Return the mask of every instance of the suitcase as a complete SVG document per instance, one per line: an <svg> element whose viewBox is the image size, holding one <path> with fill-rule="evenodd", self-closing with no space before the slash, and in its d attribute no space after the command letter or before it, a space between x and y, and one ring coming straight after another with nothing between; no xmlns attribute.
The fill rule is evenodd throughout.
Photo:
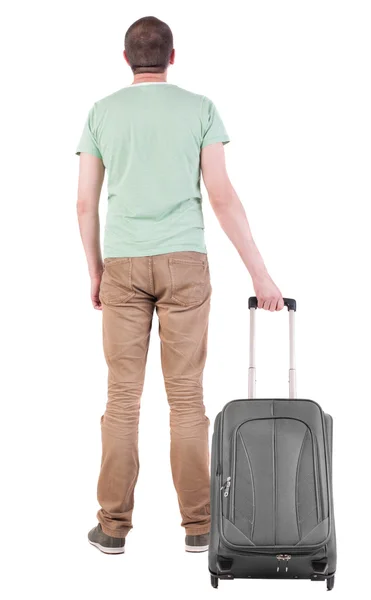
<svg viewBox="0 0 371 600"><path fill-rule="evenodd" d="M296 398L296 379L294 337L296 302L292 299L284 298L289 316L290 346L289 399L255 399L255 323L257 299L253 296L249 299L250 327L249 399L232 401L226 404L215 420L211 456L211 527L208 559L212 586L217 589L219 579L250 578L279 579L309 579L313 581L326 581L328 591L334 587L336 564L336 544L332 492L332 418L314 401Z"/></svg>

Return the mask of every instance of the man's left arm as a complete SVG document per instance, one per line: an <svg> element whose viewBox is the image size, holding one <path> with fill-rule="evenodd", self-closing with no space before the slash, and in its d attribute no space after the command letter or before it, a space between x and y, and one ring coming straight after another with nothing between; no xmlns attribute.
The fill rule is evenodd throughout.
<svg viewBox="0 0 371 600"><path fill-rule="evenodd" d="M100 242L99 201L104 178L105 169L102 160L96 156L92 154L81 152L80 157L77 209L78 219L81 237L87 260L91 284L91 299L94 308L98 310L102 309L99 297L100 284L103 271L103 262L101 253Z"/></svg>

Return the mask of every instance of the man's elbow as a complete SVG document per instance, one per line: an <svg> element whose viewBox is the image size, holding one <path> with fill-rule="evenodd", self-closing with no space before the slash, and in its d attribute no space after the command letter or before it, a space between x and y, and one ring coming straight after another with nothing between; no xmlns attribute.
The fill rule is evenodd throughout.
<svg viewBox="0 0 371 600"><path fill-rule="evenodd" d="M98 210L96 206L92 204L89 200L84 197L79 197L77 201L76 210L77 208L77 213L78 217L97 215L98 214Z"/></svg>
<svg viewBox="0 0 371 600"><path fill-rule="evenodd" d="M80 198L77 201L76 208L78 217L81 217L88 213L88 206L86 202Z"/></svg>
<svg viewBox="0 0 371 600"><path fill-rule="evenodd" d="M223 189L223 188L213 191L209 191L209 199L212 206L215 212L223 212L230 209L232 207L235 195L234 195L232 186L228 186Z"/></svg>

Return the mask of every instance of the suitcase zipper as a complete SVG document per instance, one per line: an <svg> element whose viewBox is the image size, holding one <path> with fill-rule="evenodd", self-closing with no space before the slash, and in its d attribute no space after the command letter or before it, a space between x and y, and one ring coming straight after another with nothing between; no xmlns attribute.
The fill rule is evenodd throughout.
<svg viewBox="0 0 371 600"><path fill-rule="evenodd" d="M280 570L281 562L283 562L285 567L285 571L288 572L288 562L291 558L291 555L287 554L278 554L277 556L276 554L277 562L277 572L281 571Z"/></svg>
<svg viewBox="0 0 371 600"><path fill-rule="evenodd" d="M231 477L229 476L226 481L221 487L220 490L222 491L224 490L223 496L227 498L228 497L231 485Z"/></svg>

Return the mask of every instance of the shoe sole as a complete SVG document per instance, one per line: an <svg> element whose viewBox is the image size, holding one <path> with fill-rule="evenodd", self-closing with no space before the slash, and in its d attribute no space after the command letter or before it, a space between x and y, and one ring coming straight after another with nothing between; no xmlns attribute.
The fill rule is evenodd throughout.
<svg viewBox="0 0 371 600"><path fill-rule="evenodd" d="M202 546L190 546L186 545L185 548L186 552L194 553L203 552L207 551L209 547L208 545Z"/></svg>
<svg viewBox="0 0 371 600"><path fill-rule="evenodd" d="M98 543L93 542L89 540L88 540L91 545L92 545L102 552L102 553L114 555L119 554L123 554L126 552L125 551L124 547L112 548L108 548L103 546Z"/></svg>

